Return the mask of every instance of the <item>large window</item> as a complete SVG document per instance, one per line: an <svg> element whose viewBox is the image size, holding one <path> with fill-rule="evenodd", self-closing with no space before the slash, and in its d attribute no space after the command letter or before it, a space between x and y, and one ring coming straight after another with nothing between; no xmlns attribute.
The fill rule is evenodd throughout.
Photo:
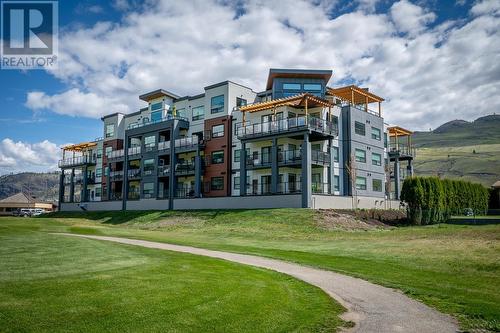
<svg viewBox="0 0 500 333"><path fill-rule="evenodd" d="M224 190L224 178L222 177L212 177L211 180L211 190L213 191Z"/></svg>
<svg viewBox="0 0 500 333"><path fill-rule="evenodd" d="M372 153L372 165L381 166L381 162L382 158L381 154L376 153Z"/></svg>
<svg viewBox="0 0 500 333"><path fill-rule="evenodd" d="M314 92L319 92L323 89L322 88L321 84L314 84L308 83L310 84L304 83L303 88L305 91Z"/></svg>
<svg viewBox="0 0 500 333"><path fill-rule="evenodd" d="M154 184L153 182L143 183L143 198L152 198L154 195Z"/></svg>
<svg viewBox="0 0 500 333"><path fill-rule="evenodd" d="M97 149L97 156L95 157L99 158L97 159L102 158L102 154L103 152L102 148L98 148L100 149Z"/></svg>
<svg viewBox="0 0 500 333"><path fill-rule="evenodd" d="M212 114L219 113L224 111L224 95L220 95L211 98L211 112Z"/></svg>
<svg viewBox="0 0 500 333"><path fill-rule="evenodd" d="M372 179L372 190L376 192L382 192L382 180L380 179Z"/></svg>
<svg viewBox="0 0 500 333"><path fill-rule="evenodd" d="M240 188L240 177L234 177L234 190L239 190Z"/></svg>
<svg viewBox="0 0 500 333"><path fill-rule="evenodd" d="M222 137L224 136L224 125L222 124L220 125L216 125L212 127L212 136L213 138Z"/></svg>
<svg viewBox="0 0 500 333"><path fill-rule="evenodd" d="M340 183L339 176L335 175L334 176L334 191L339 191L340 187Z"/></svg>
<svg viewBox="0 0 500 333"><path fill-rule="evenodd" d="M98 178L102 177L102 168L96 168L95 176Z"/></svg>
<svg viewBox="0 0 500 333"><path fill-rule="evenodd" d="M109 124L107 125L106 126L106 130L105 137L108 138L113 137L114 135L115 125L113 124Z"/></svg>
<svg viewBox="0 0 500 333"><path fill-rule="evenodd" d="M367 178L358 176L357 178L356 176L356 181L355 185L357 190L366 190L366 179Z"/></svg>
<svg viewBox="0 0 500 333"><path fill-rule="evenodd" d="M372 139L373 139L380 141L381 139L381 131L380 129L375 127L371 127L371 135Z"/></svg>
<svg viewBox="0 0 500 333"><path fill-rule="evenodd" d="M144 138L144 146L146 151L152 151L154 148L156 144L156 140L155 136L147 136L145 137Z"/></svg>
<svg viewBox="0 0 500 333"><path fill-rule="evenodd" d="M151 111L153 111L162 110L163 104L162 102L159 102L151 104Z"/></svg>
<svg viewBox="0 0 500 333"><path fill-rule="evenodd" d="M362 163L366 163L366 152L364 150L360 149L355 149L355 161L358 162Z"/></svg>
<svg viewBox="0 0 500 333"><path fill-rule="evenodd" d="M162 111L160 110L161 111L156 111L151 113L151 122L156 123L156 122L160 122L162 119Z"/></svg>
<svg viewBox="0 0 500 333"><path fill-rule="evenodd" d="M365 136L366 132L365 128L365 124L364 124L360 122L355 121L355 133L359 135Z"/></svg>
<svg viewBox="0 0 500 333"><path fill-rule="evenodd" d="M112 147L111 146L107 146L105 149L105 154L107 158L108 156L112 151Z"/></svg>
<svg viewBox="0 0 500 333"><path fill-rule="evenodd" d="M185 108L180 108L182 109L177 109L176 112L176 117L182 118L186 118L187 119L188 117L187 112Z"/></svg>
<svg viewBox="0 0 500 333"><path fill-rule="evenodd" d="M241 149L238 149L234 151L234 162L236 163L240 162L241 158ZM246 149L247 161L250 155L250 148L248 148Z"/></svg>
<svg viewBox="0 0 500 333"><path fill-rule="evenodd" d="M301 90L301 84L299 83L284 83L283 86L283 90Z"/></svg>
<svg viewBox="0 0 500 333"><path fill-rule="evenodd" d="M205 115L204 110L204 106L200 106L192 109L192 120L194 121L199 120L203 120Z"/></svg>
<svg viewBox="0 0 500 333"><path fill-rule="evenodd" d="M224 151L213 151L211 154L211 158L212 164L220 164L224 163Z"/></svg>
<svg viewBox="0 0 500 333"><path fill-rule="evenodd" d="M152 175L154 172L155 167L154 164L155 159L145 159L143 163L144 175Z"/></svg>
<svg viewBox="0 0 500 333"><path fill-rule="evenodd" d="M247 104L247 100L239 97L236 97L236 105L237 107L246 106Z"/></svg>
<svg viewBox="0 0 500 333"><path fill-rule="evenodd" d="M335 162L339 162L339 148L337 147L333 147L334 161Z"/></svg>

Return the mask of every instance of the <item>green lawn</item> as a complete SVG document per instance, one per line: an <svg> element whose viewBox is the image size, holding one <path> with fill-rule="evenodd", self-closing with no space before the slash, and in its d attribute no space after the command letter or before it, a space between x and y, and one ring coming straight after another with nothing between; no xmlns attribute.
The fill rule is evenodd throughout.
<svg viewBox="0 0 500 333"><path fill-rule="evenodd" d="M319 289L279 273L209 258L93 240L48 234L48 232L66 230L77 221L44 219L0 218L0 332L7 332L291 332L333 331L342 323L337 316L344 310Z"/></svg>
<svg viewBox="0 0 500 333"><path fill-rule="evenodd" d="M355 232L325 230L317 220L318 211L297 209L278 209L273 210L174 212L133 212L60 214L58 219L44 218L47 227L54 221L67 226L52 227L61 231L128 237L180 244L186 244L208 248L255 254L288 260L364 278L380 284L400 289L408 295L457 317L465 330L482 329L500 332L500 295L497 290L500 283L500 225L477 226L438 225L422 227L409 227Z"/></svg>

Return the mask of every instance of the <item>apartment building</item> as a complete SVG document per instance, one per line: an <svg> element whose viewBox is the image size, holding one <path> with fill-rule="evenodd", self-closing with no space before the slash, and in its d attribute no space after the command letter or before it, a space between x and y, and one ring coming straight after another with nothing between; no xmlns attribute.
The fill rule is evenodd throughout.
<svg viewBox="0 0 500 333"><path fill-rule="evenodd" d="M389 146L395 129L384 124L381 107L384 99L363 88L352 85L334 88L326 86L333 73L329 70L270 69L265 90L257 92L248 87L230 81L226 81L205 87L203 93L192 96L180 96L167 90L159 89L139 96L146 106L132 114L115 113L103 117L103 138L64 147L61 161L60 210L119 210L298 207L316 208L397 207L399 203L389 199L398 197L398 188L392 196L390 186L401 173L390 173L389 162L400 168L400 156ZM408 160L412 155L401 154L401 158Z"/></svg>

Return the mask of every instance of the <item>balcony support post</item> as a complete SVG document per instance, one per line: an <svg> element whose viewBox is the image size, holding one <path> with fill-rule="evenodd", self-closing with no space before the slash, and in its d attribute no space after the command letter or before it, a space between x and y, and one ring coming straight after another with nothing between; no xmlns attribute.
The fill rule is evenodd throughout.
<svg viewBox="0 0 500 333"><path fill-rule="evenodd" d="M301 175L302 199L302 207L307 208L311 207L312 174L311 161L311 144L309 140L309 134L307 131L304 135L304 138L301 149L302 162Z"/></svg>
<svg viewBox="0 0 500 333"><path fill-rule="evenodd" d="M65 202L64 201L65 187L64 180L65 182L65 176L64 169L61 170L61 171L59 187L59 200L58 211L61 211L61 203Z"/></svg>
<svg viewBox="0 0 500 333"><path fill-rule="evenodd" d="M247 181L247 173L246 169L247 165L246 143L245 142L241 142L240 161L240 196L246 196L247 186L246 187Z"/></svg>
<svg viewBox="0 0 500 333"><path fill-rule="evenodd" d="M106 187L107 189L106 198L108 201L111 200L111 163L107 161L106 166L107 171L106 178Z"/></svg>
<svg viewBox="0 0 500 333"><path fill-rule="evenodd" d="M328 171L328 188L329 194L334 194L334 151L333 142L332 138L329 138L328 141L329 164Z"/></svg>
<svg viewBox="0 0 500 333"><path fill-rule="evenodd" d="M70 202L74 203L74 187L75 169L73 168L71 169L70 184Z"/></svg>
<svg viewBox="0 0 500 333"><path fill-rule="evenodd" d="M407 169L407 173L409 177L413 177L414 172L413 168L412 159L408 159Z"/></svg>
<svg viewBox="0 0 500 333"><path fill-rule="evenodd" d="M175 139L179 136L179 132L177 124L179 121L175 120L171 122L170 133L170 157L169 190L169 205L168 209L173 211L174 205L174 197L176 193L176 181L175 172L177 160L176 158L175 143Z"/></svg>
<svg viewBox="0 0 500 333"><path fill-rule="evenodd" d="M83 202L87 202L88 200L87 192L88 182L87 173L88 175L88 166L86 163L83 169L83 181L82 188L81 201Z"/></svg>
<svg viewBox="0 0 500 333"><path fill-rule="evenodd" d="M202 165L201 161L200 148L198 144L196 151L195 162L195 187L194 191L195 193L195 197L197 198L201 197L201 181L202 173L201 171Z"/></svg>
<svg viewBox="0 0 500 333"><path fill-rule="evenodd" d="M395 199L398 200L400 199L400 174L399 169L400 165L399 160L399 154L398 154L395 159L394 164L394 171L395 191Z"/></svg>
<svg viewBox="0 0 500 333"><path fill-rule="evenodd" d="M122 194L122 210L126 211L127 205L128 195L129 189L128 170L129 160L129 156L128 152L129 148L129 137L125 134L125 139L123 145L124 152L123 173L122 190L121 188ZM109 169L110 171L111 169L111 165Z"/></svg>
<svg viewBox="0 0 500 333"><path fill-rule="evenodd" d="M278 165L278 139L273 137L272 141L271 154L271 193L275 195L278 191L279 168ZM264 159L263 155L261 158Z"/></svg>

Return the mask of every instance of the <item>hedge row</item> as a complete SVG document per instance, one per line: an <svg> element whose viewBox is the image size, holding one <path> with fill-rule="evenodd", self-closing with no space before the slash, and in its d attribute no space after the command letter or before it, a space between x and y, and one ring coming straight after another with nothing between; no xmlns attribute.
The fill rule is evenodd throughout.
<svg viewBox="0 0 500 333"><path fill-rule="evenodd" d="M489 197L489 193L488 189L479 184L458 180L441 179L437 177L411 177L405 179L401 193L401 198L407 205L408 218L410 222L417 225L439 223L447 221L451 215L462 215L465 210L469 208L473 210L475 214L485 214L488 208Z"/></svg>

